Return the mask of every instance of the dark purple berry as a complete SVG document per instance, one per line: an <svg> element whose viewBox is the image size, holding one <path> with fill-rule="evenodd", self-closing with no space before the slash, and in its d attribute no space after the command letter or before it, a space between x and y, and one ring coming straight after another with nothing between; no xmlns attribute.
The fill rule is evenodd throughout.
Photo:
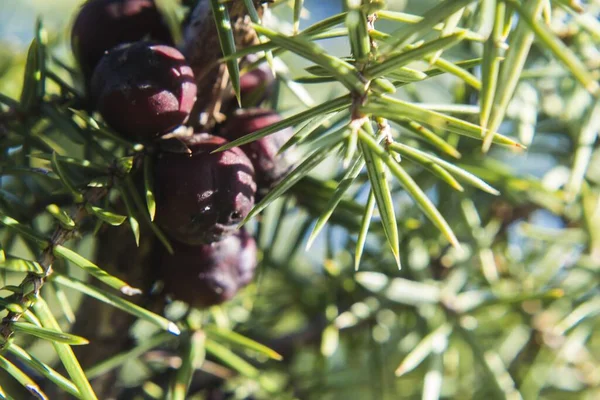
<svg viewBox="0 0 600 400"><path fill-rule="evenodd" d="M186 143L192 154L174 153L164 153L158 156L155 168L155 190L157 198L156 222L172 237L184 243L192 245L217 241L232 233L236 227L248 214L254 204L256 188L254 170L250 161L241 149L237 148L212 154L210 153L228 142L225 139L207 134L195 134L191 139L187 139Z"/></svg>
<svg viewBox="0 0 600 400"><path fill-rule="evenodd" d="M242 104L243 107L253 107L263 102L273 94L275 77L267 64L261 64L255 69L240 76L240 89Z"/></svg>
<svg viewBox="0 0 600 400"><path fill-rule="evenodd" d="M191 68L186 64L183 55L173 47L145 42L137 42L132 44L125 44L114 48L107 52L98 65L93 76L91 89L93 102L108 125L118 132L132 139L147 140L169 132L187 121L196 97L196 86Z"/></svg>
<svg viewBox="0 0 600 400"><path fill-rule="evenodd" d="M244 230L240 230L234 234L214 243L195 246L173 243L174 251L173 256L165 252L159 263L158 277L164 284L163 292L176 300L183 301L196 308L203 308L222 303L232 298L239 290L247 285L253 278L257 264L257 253L255 240Z"/></svg>
<svg viewBox="0 0 600 400"><path fill-rule="evenodd" d="M292 166L287 154L277 154L280 149L293 134L292 128L287 128L240 147L251 160L255 170L258 189L262 194L270 189L285 176ZM253 132L281 121L281 117L274 111L266 109L242 109L236 111L227 121L218 133L229 140L234 140Z"/></svg>
<svg viewBox="0 0 600 400"><path fill-rule="evenodd" d="M89 0L81 8L76 18L72 29L71 40L74 54L82 69L87 80L89 80L95 67L103 56L104 52L120 44L142 40L146 38L167 44L174 44L169 29L156 6L154 0Z"/></svg>

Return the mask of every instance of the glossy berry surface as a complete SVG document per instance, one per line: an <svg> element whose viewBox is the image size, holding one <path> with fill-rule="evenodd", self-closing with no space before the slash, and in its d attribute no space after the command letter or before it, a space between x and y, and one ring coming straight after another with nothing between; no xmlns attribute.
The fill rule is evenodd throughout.
<svg viewBox="0 0 600 400"><path fill-rule="evenodd" d="M174 44L169 30L153 0L89 0L82 6L74 22L71 35L71 41L74 54L82 69L87 81L91 76L94 69L106 51L120 44L138 41L146 38L167 44Z"/></svg>
<svg viewBox="0 0 600 400"><path fill-rule="evenodd" d="M137 42L132 44L121 45L110 50L102 59L94 72L91 88L92 99L98 110L108 125L118 132L131 139L148 140L169 132L187 121L196 98L196 86L191 68L186 63L182 54L173 47L145 42Z"/></svg>
<svg viewBox="0 0 600 400"><path fill-rule="evenodd" d="M174 254L165 253L159 262L158 277L164 284L163 293L176 300L184 301L194 307L203 308L222 303L232 298L238 291L249 283L253 278L257 264L257 253L255 240L243 229L219 242L195 246L191 246L173 242Z"/></svg>
<svg viewBox="0 0 600 400"><path fill-rule="evenodd" d="M285 176L292 166L287 154L277 154L280 149L293 134L292 128L287 128L240 147L251 160L256 172L257 185L261 193L266 192ZM218 134L229 140L234 140L280 121L281 117L274 111L266 109L241 109L231 115Z"/></svg>
<svg viewBox="0 0 600 400"><path fill-rule="evenodd" d="M192 154L172 153L162 153L158 158L155 165L155 190L157 203L156 222L172 237L184 243L192 245L217 241L234 232L237 225L246 217L253 206L256 189L254 169L251 162L241 149L235 148L226 151L209 154L227 142L222 138L206 134L196 134L185 142Z"/></svg>

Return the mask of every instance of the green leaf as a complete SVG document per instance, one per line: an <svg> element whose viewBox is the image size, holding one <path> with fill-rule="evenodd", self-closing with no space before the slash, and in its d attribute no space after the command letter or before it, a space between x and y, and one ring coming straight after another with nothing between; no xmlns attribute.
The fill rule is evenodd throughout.
<svg viewBox="0 0 600 400"><path fill-rule="evenodd" d="M261 24L260 16L259 16L254 3L254 0L244 0L245 5L252 22L256 24ZM268 49L265 53L265 58L270 68L275 76L275 72L273 52ZM258 35L258 40L261 44L266 42L265 38L261 35Z"/></svg>
<svg viewBox="0 0 600 400"><path fill-rule="evenodd" d="M80 118L93 133L101 135L111 140L128 149L134 149L135 144L123 138L119 135L104 126L102 126L92 117L84 110L78 110L71 108L67 109L72 112L77 118Z"/></svg>
<svg viewBox="0 0 600 400"><path fill-rule="evenodd" d="M267 127L251 133L220 147L212 152L212 153L223 151L249 143L284 129L301 123L315 117L341 110L350 106L351 102L350 96L346 95L329 101L287 118Z"/></svg>
<svg viewBox="0 0 600 400"><path fill-rule="evenodd" d="M23 86L20 101L22 108L27 111L40 104L45 94L46 62L47 45L48 39L47 33L43 27L40 18L36 22L35 36L28 50L27 60L25 68Z"/></svg>
<svg viewBox="0 0 600 400"><path fill-rule="evenodd" d="M279 73L278 78L279 82L285 86L289 90L291 94L301 101L304 106L308 107L312 107L316 104L311 95L304 87L288 77L286 73Z"/></svg>
<svg viewBox="0 0 600 400"><path fill-rule="evenodd" d="M7 350L29 368L34 370L56 385L63 390L75 397L78 398L80 397L78 389L72 382L49 366L30 354L14 343L10 343Z"/></svg>
<svg viewBox="0 0 600 400"><path fill-rule="evenodd" d="M499 46L502 40L502 30L504 22L505 12L505 3L500 0L496 0L495 16L492 34L489 36L484 45L482 72L482 88L480 96L481 113L480 114L480 124L483 130L488 129L488 123L493 103L494 95L497 89L500 64L498 56L500 51ZM484 139L484 143L489 142L494 131L488 131Z"/></svg>
<svg viewBox="0 0 600 400"><path fill-rule="evenodd" d="M260 44L251 46L241 49L226 57L222 57L219 61L224 62L241 58L250 54L255 54L262 51L268 52L274 48L273 53L280 55L288 50L278 47L274 42L268 41L270 42L264 42ZM333 29L322 32L313 32L307 35L303 32L298 35L300 37L305 37L312 40L322 40L347 36L347 29L343 28L338 29ZM263 35L258 37L264 37Z"/></svg>
<svg viewBox="0 0 600 400"><path fill-rule="evenodd" d="M473 174L455 165L430 154L400 143L397 142L389 144L388 148L393 151L397 152L415 160L423 158L423 162L430 161L450 171L466 182L482 190L494 195L499 195L499 191L494 188Z"/></svg>
<svg viewBox="0 0 600 400"><path fill-rule="evenodd" d="M453 63L440 57L433 62L432 57L425 57L425 59L440 69L457 77L472 87L477 90L481 90L482 84L480 80L466 69L460 66L459 63ZM502 60L499 56L498 61Z"/></svg>
<svg viewBox="0 0 600 400"><path fill-rule="evenodd" d="M96 400L97 398L80 365L78 360L70 346L66 344L58 342L51 342L67 372L80 393L80 398L84 400ZM33 306L34 312L39 318L43 327L58 331L62 330L43 298L38 297Z"/></svg>
<svg viewBox="0 0 600 400"><path fill-rule="evenodd" d="M194 372L201 367L205 358L205 343L206 337L204 331L195 331L184 340L181 357L182 363L177 372L171 384L168 398L172 400L186 400L188 391Z"/></svg>
<svg viewBox="0 0 600 400"><path fill-rule="evenodd" d="M48 398L38 385L26 374L5 358L0 355L0 368L4 369L5 371L15 379L24 387L34 396L38 399L47 400Z"/></svg>
<svg viewBox="0 0 600 400"><path fill-rule="evenodd" d="M463 193L464 189L456 179L445 169L439 165L435 163L429 159L417 153L413 153L412 157L408 156L411 160L419 164L436 176L445 182L451 187L456 190ZM391 146L387 146L392 150Z"/></svg>
<svg viewBox="0 0 600 400"><path fill-rule="evenodd" d="M295 35L299 32L299 28L301 15L303 7L304 1L305 0L294 0L293 24L293 31Z"/></svg>
<svg viewBox="0 0 600 400"><path fill-rule="evenodd" d="M325 210L318 219L307 241L306 247L307 251L312 245L314 241L331 216L347 190L352 184L365 165L364 157L359 157L355 162L352 168L348 169L344 177L340 182L337 187L326 207Z"/></svg>
<svg viewBox="0 0 600 400"><path fill-rule="evenodd" d="M20 332L34 336L45 340L73 345L82 345L89 344L88 340L82 337L41 327L28 323L16 321L11 324L12 327L15 332Z"/></svg>
<svg viewBox="0 0 600 400"><path fill-rule="evenodd" d="M483 59L481 58L476 58L455 62L454 65L461 68L466 69L475 67L481 64ZM437 66L435 68L431 68L423 72L429 77L434 77L443 74L444 72L448 72L436 63Z"/></svg>
<svg viewBox="0 0 600 400"><path fill-rule="evenodd" d="M253 0L244 0L244 4L252 22L256 23L260 23L260 18L257 11L255 6Z"/></svg>
<svg viewBox="0 0 600 400"><path fill-rule="evenodd" d="M600 130L600 99L597 99L589 108L586 113L577 139L577 146L570 176L565 188L565 197L567 201L574 201L579 194L584 183L584 179L594 151L594 147Z"/></svg>
<svg viewBox="0 0 600 400"><path fill-rule="evenodd" d="M595 297L580 304L575 308L557 324L555 326L553 332L560 335L564 335L568 331L575 327L583 321L589 318L594 317L600 314L600 297Z"/></svg>
<svg viewBox="0 0 600 400"><path fill-rule="evenodd" d="M47 240L37 232L31 228L18 222L18 221L0 212L0 223L19 234L25 238L34 242L39 248L43 249L49 246L49 241Z"/></svg>
<svg viewBox="0 0 600 400"><path fill-rule="evenodd" d="M132 287L120 279L109 274L90 261L73 251L61 245L54 245L53 252L55 256L68 260L104 283L126 295L131 296L141 294L140 290Z"/></svg>
<svg viewBox="0 0 600 400"><path fill-rule="evenodd" d="M79 128L65 111L58 105L46 102L40 104L40 111L51 123L55 130L59 132L75 143L81 145L85 144L87 141L89 144L89 137L84 136L84 131ZM60 146L54 142L43 136L40 136L41 139L49 143L54 148L59 148Z"/></svg>
<svg viewBox="0 0 600 400"><path fill-rule="evenodd" d="M335 324L331 324L326 327L323 331L321 338L321 346L320 351L323 357L329 358L334 354L337 349L339 345L339 328Z"/></svg>
<svg viewBox="0 0 600 400"><path fill-rule="evenodd" d="M416 122L412 121L396 121L397 124L418 136L418 137L423 139L433 146L447 154L455 158L460 158L461 156L457 149L448 143L446 141L431 130L424 126Z"/></svg>
<svg viewBox="0 0 600 400"><path fill-rule="evenodd" d="M394 121L411 119L416 121L422 123L472 138L479 139L483 137L482 130L480 126L440 113L397 99L384 95L374 98L370 98L365 105L361 107L362 112L366 114L372 114L378 117L389 119ZM509 138L498 133L494 133L494 142L500 144L520 149L526 147Z"/></svg>
<svg viewBox="0 0 600 400"><path fill-rule="evenodd" d="M153 159L149 156L145 156L144 159L143 169L144 171L144 176L145 198L149 216L151 221L154 221L156 210L156 202L154 192L154 184L153 163Z"/></svg>
<svg viewBox="0 0 600 400"><path fill-rule="evenodd" d="M375 211L375 195L372 190L369 190L369 196L362 219L358 233L358 237L356 240L356 248L354 258L354 270L357 271L365 248L365 243L367 240L367 235L369 232L369 228L371 224L371 219L373 216L373 211Z"/></svg>
<svg viewBox="0 0 600 400"><path fill-rule="evenodd" d="M146 206L132 180L130 176L127 176L125 184L123 188L122 186L120 191L124 199L127 198L126 202L130 204L129 197L130 196L139 212L155 235L163 245L170 255L174 253L173 248L169 240L156 224L151 221L149 215L145 211Z"/></svg>
<svg viewBox="0 0 600 400"><path fill-rule="evenodd" d="M371 81L370 89L377 93L394 93L396 92L396 88L394 84L390 81L389 80L382 77L378 77L380 78L376 78Z"/></svg>
<svg viewBox="0 0 600 400"><path fill-rule="evenodd" d="M374 194L378 210L380 215L383 228L389 245L395 260L399 268L401 269L398 230L391 191L384 166L380 158L376 157L370 148L365 145L363 140L359 140L359 147L366 163L369 180L371 184L371 189ZM375 138L372 139L376 143Z"/></svg>
<svg viewBox="0 0 600 400"><path fill-rule="evenodd" d="M600 85L597 81L597 76L591 73L577 54L569 47L546 25L539 22L535 16L535 13L525 8L518 2L514 0L504 0L518 13L520 18L525 22L534 33L537 38L544 46L548 50L553 53L556 58L563 63L566 68L570 70L573 75L586 90L592 95L597 96L600 94Z"/></svg>
<svg viewBox="0 0 600 400"><path fill-rule="evenodd" d="M441 298L442 293L438 286L431 284L411 280L403 278L395 278L391 279L384 274L376 272L359 272L354 276L357 282L368 290L377 293L394 302L411 306L420 306L426 304L438 304Z"/></svg>
<svg viewBox="0 0 600 400"><path fill-rule="evenodd" d="M129 174L131 171L133 167L134 161L134 157L132 156L124 156L126 157L121 157L117 158L115 164L117 171L123 175Z"/></svg>
<svg viewBox="0 0 600 400"><path fill-rule="evenodd" d="M68 177L66 173L62 167L58 158L58 156L55 151L52 156L51 163L53 171L57 174L61 181L67 189L71 192L76 203L81 203L84 201L84 197L82 193L78 190Z"/></svg>
<svg viewBox="0 0 600 400"><path fill-rule="evenodd" d="M125 204L128 216L129 224L133 234L137 246L139 247L140 239L140 234L139 223L135 217L133 204L131 204L131 201L127 193L121 192L121 198ZM121 189L124 190L128 190L122 186Z"/></svg>
<svg viewBox="0 0 600 400"><path fill-rule="evenodd" d="M358 63L362 63L366 61L366 59L370 53L370 40L367 29L367 18L360 8L360 2L352 4L352 1L346 1L350 9L346 16L345 24L348 30L348 34L350 42L352 54Z"/></svg>
<svg viewBox="0 0 600 400"><path fill-rule="evenodd" d="M230 367L237 371L244 376L251 378L258 378L259 372L256 368L234 353L229 349L221 344L210 339L206 339L205 344L206 351Z"/></svg>
<svg viewBox="0 0 600 400"><path fill-rule="evenodd" d="M231 330L211 325L204 327L204 329L209 337L217 339L217 338L242 347L247 350L251 350L267 357L278 361L284 359L281 355L268 347Z"/></svg>
<svg viewBox="0 0 600 400"><path fill-rule="evenodd" d="M487 127L488 131L495 132L501 124L522 72L531 46L534 39L534 34L528 27L524 19L520 18L514 31L511 35L510 43L518 43L518 46L510 46L508 50L505 54L505 59L501 67L498 79L503 84L498 87L494 96L494 101L488 123ZM534 19L538 19L545 1L541 0L533 0L526 3L526 7L524 11L530 15Z"/></svg>
<svg viewBox="0 0 600 400"><path fill-rule="evenodd" d="M122 224L127 218L126 216L120 215L90 204L86 202L85 209L91 214L92 214L101 220L113 226L118 226Z"/></svg>
<svg viewBox="0 0 600 400"><path fill-rule="evenodd" d="M55 156L57 160L62 162L78 166L98 172L106 173L108 170L108 166L99 164L85 159L80 159L72 157L41 153L36 153L28 155L29 157L51 161Z"/></svg>
<svg viewBox="0 0 600 400"><path fill-rule="evenodd" d="M283 35L261 26L253 24L253 26L257 32L266 36L275 43L307 59L324 68L341 83L345 85L350 90L361 94L365 92L365 84L361 79L355 67L348 63L336 57L329 55L324 49L301 36L297 36L293 38Z"/></svg>
<svg viewBox="0 0 600 400"><path fill-rule="evenodd" d="M156 347L165 345L172 341L175 337L173 334L166 332L160 332L152 337L138 344L130 350L120 353L103 360L87 370L86 371L86 375L90 380L98 377L125 364L129 360L137 358Z"/></svg>
<svg viewBox="0 0 600 400"><path fill-rule="evenodd" d="M17 301L14 297L15 296L11 296L4 299L0 297L0 307L2 308L21 315L29 322L37 326L41 326L40 322L34 314L28 309L23 308ZM2 288L5 290L7 288ZM8 301L10 300L15 302Z"/></svg>
<svg viewBox="0 0 600 400"><path fill-rule="evenodd" d="M457 312L464 313L472 313L484 307L502 304L506 305L511 304L520 304L524 302L538 300L554 300L564 297L564 291L560 289L550 289L548 290L529 292L520 294L500 295L490 290L473 290L463 291L455 297L454 305Z"/></svg>
<svg viewBox="0 0 600 400"><path fill-rule="evenodd" d="M439 50L450 48L464 39L464 33L459 32L430 41L406 51L386 55L384 60L364 70L364 76L370 79L382 76L414 61L421 59L426 56Z"/></svg>
<svg viewBox="0 0 600 400"><path fill-rule="evenodd" d="M329 155L334 153L341 142L345 137L339 130L328 136L333 137L334 141L330 146L323 146L307 157L301 164L292 171L280 182L257 204L253 208L239 226L244 224L262 211L271 203L286 192L303 177L307 175L310 171L324 160ZM346 130L344 126L343 130Z"/></svg>
<svg viewBox="0 0 600 400"><path fill-rule="evenodd" d="M337 116L344 112L339 112L337 113L327 113L322 115L316 116L311 120L295 132L293 136L280 148L277 154L279 155L282 154L294 145L302 143L309 135L319 128L324 126L329 125L329 121L334 117Z"/></svg>
<svg viewBox="0 0 600 400"><path fill-rule="evenodd" d="M236 51L234 34L232 30L230 16L226 5L216 0L211 0L210 3L216 27L220 45L223 55L227 56L232 54ZM226 62L232 86L239 105L241 106L240 87L240 74L237 59L233 59Z"/></svg>
<svg viewBox="0 0 600 400"><path fill-rule="evenodd" d="M457 323L454 325L454 329L471 349L473 355L476 361L481 365L484 376L488 381L486 385L492 392L492 396L499 398L532 398L528 396L523 396L515 390L515 383L500 359L500 368L496 361L499 359L493 350L485 350L478 341L474 334Z"/></svg>
<svg viewBox="0 0 600 400"><path fill-rule="evenodd" d="M44 274L44 270L41 265L37 262L23 259L9 255L0 264L0 268L12 271L19 272L32 272L38 274Z"/></svg>
<svg viewBox="0 0 600 400"><path fill-rule="evenodd" d="M124 311L141 319L145 320L174 335L179 335L181 330L172 322L163 317L149 311L137 305L106 291L93 287L84 282L58 274L52 274L52 280L59 284L78 291L114 307Z"/></svg>
<svg viewBox="0 0 600 400"><path fill-rule="evenodd" d="M426 73L418 70L406 67L402 67L400 68L388 73L387 76L392 79L403 82L403 83L416 82L426 79L428 76Z"/></svg>
<svg viewBox="0 0 600 400"><path fill-rule="evenodd" d="M395 371L396 376L402 376L418 367L433 351L438 342L446 342L452 331L452 327L447 323L442 325L438 328L423 338L405 358Z"/></svg>
<svg viewBox="0 0 600 400"><path fill-rule="evenodd" d="M182 40L182 33L180 15L179 11L181 11L179 3L166 0L155 0L154 2L159 11L159 12L169 29L170 34L175 44L180 44Z"/></svg>
<svg viewBox="0 0 600 400"><path fill-rule="evenodd" d="M377 15L379 19L392 21L396 22L412 24L416 24L422 22L424 18L423 16L387 10L378 11ZM484 42L486 37L476 32L466 29L460 28L456 28L454 32L465 32L466 34L465 39L471 41ZM440 31L444 29L445 24L439 23L434 25L432 29ZM388 38L392 35L386 35L386 38Z"/></svg>
<svg viewBox="0 0 600 400"><path fill-rule="evenodd" d="M427 34L440 22L448 18L458 11L474 1L475 0L446 0L432 8L423 14L421 20L413 25L404 26L398 29L391 34L389 39L380 51L383 53L396 49L404 44L413 42L418 38Z"/></svg>
<svg viewBox="0 0 600 400"><path fill-rule="evenodd" d="M63 315L69 323L74 323L76 318L72 308L70 304L70 300L60 286L59 286L54 282L51 281L49 285L45 286L52 289L56 298L58 303L63 311Z"/></svg>
<svg viewBox="0 0 600 400"><path fill-rule="evenodd" d="M46 207L46 211L52 215L59 223L61 227L67 230L72 230L76 228L76 224L71 218L68 213L55 204L51 204Z"/></svg>
<svg viewBox="0 0 600 400"><path fill-rule="evenodd" d="M423 191L414 181L410 176L376 141L373 137L362 130L359 130L359 140L366 146L380 159L387 165L393 175L398 179L400 183L411 196L426 215L432 222L445 236L450 243L456 248L460 248L458 240L449 225L432 202L428 198Z"/></svg>
<svg viewBox="0 0 600 400"><path fill-rule="evenodd" d="M456 29L463 15L465 8L462 8L448 18L444 23L441 32L440 36L443 37L452 34L457 31ZM433 64L442 56L443 50L439 50L434 54L433 54L429 60L430 63Z"/></svg>

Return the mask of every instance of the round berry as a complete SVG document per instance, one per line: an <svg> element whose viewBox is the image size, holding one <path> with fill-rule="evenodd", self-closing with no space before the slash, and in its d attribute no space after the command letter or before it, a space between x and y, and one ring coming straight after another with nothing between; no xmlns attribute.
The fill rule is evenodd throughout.
<svg viewBox="0 0 600 400"><path fill-rule="evenodd" d="M157 277L163 282L163 292L176 300L183 301L196 308L203 308L222 303L230 299L253 279L257 264L257 252L255 240L245 230L241 230L221 241L197 246L191 246L179 243L173 243L174 255L165 253L160 260Z"/></svg>
<svg viewBox="0 0 600 400"><path fill-rule="evenodd" d="M74 22L71 35L71 43L74 54L82 69L87 80L89 80L94 69L106 51L120 44L137 41L147 38L167 44L174 44L169 29L156 6L154 0L89 0L81 8Z"/></svg>
<svg viewBox="0 0 600 400"><path fill-rule="evenodd" d="M285 176L292 166L289 154L277 154L280 149L293 134L292 128L287 128L240 147L251 160L255 170L258 190L263 195ZM236 111L227 121L218 134L229 140L234 140L281 121L281 117L274 111L266 109L242 109Z"/></svg>
<svg viewBox="0 0 600 400"><path fill-rule="evenodd" d="M184 243L192 245L217 241L235 231L236 227L248 214L254 204L256 188L254 170L251 162L241 149L236 148L212 154L210 153L228 142L222 138L206 134L196 134L185 142L192 154L172 153L163 153L158 157L155 167L155 187L157 207L156 221L170 236Z"/></svg>
<svg viewBox="0 0 600 400"><path fill-rule="evenodd" d="M120 45L107 52L98 65L93 76L91 88L93 102L108 125L118 132L131 139L148 140L169 132L187 121L196 98L196 86L191 68L186 64L183 55L173 47L145 42Z"/></svg>
<svg viewBox="0 0 600 400"><path fill-rule="evenodd" d="M267 64L261 64L255 69L241 75L240 80L240 89L242 104L243 107L253 107L261 103L273 94L275 78Z"/></svg>

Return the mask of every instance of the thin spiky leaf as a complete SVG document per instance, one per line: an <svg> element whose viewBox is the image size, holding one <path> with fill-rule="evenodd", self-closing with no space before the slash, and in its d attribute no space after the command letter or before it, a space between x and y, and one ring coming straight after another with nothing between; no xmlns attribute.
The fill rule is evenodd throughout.
<svg viewBox="0 0 600 400"><path fill-rule="evenodd" d="M347 107L351 104L350 96L346 95L329 101L284 119L274 124L244 136L236 140L234 140L224 145L213 151L213 153L223 151L249 143L289 127L300 124L315 117L341 110Z"/></svg>
<svg viewBox="0 0 600 400"><path fill-rule="evenodd" d="M7 348L8 352L17 358L28 367L34 370L42 375L51 382L58 386L61 389L75 397L79 397L80 395L78 389L71 381L37 358L28 353L23 349L14 343L11 343Z"/></svg>
<svg viewBox="0 0 600 400"><path fill-rule="evenodd" d="M374 194L385 235L397 265L401 268L398 230L393 201L386 171L383 163L380 158L375 156L370 148L366 146L364 140L359 140L359 147L366 163L369 180L371 184L371 188ZM373 142L377 143L374 137Z"/></svg>
<svg viewBox="0 0 600 400"><path fill-rule="evenodd" d="M364 146L368 146L375 155L387 165L393 175L397 178L400 183L407 191L426 215L432 222L444 235L453 246L460 249L459 243L452 229L435 206L419 186L401 166L388 154L386 150L381 147L373 137L362 130L359 130L359 139Z"/></svg>
<svg viewBox="0 0 600 400"><path fill-rule="evenodd" d="M79 280L62 275L56 274L51 277L58 284L73 289L126 312L139 318L145 320L158 327L174 335L179 335L181 330L172 322L165 318L149 311L135 304L113 294L98 288L93 287L86 283Z"/></svg>
<svg viewBox="0 0 600 400"><path fill-rule="evenodd" d="M375 207L375 198L374 194L372 190L370 190L364 213L363 215L355 249L355 258L354 263L355 271L359 270L360 263L364 249L370 225L371 220Z"/></svg>
<svg viewBox="0 0 600 400"><path fill-rule="evenodd" d="M79 391L81 399L86 400L96 400L97 398L93 390L89 381L86 377L77 358L69 345L57 342L51 342L69 376ZM46 303L43 298L39 297L33 306L33 310L40 320L43 327L55 330L60 332L61 329L52 312Z"/></svg>
<svg viewBox="0 0 600 400"><path fill-rule="evenodd" d="M93 263L76 252L61 245L55 245L53 248L53 252L55 256L71 261L75 265L81 268L102 282L124 294L131 296L142 293L139 289L132 287L128 284L120 279L109 274Z"/></svg>
<svg viewBox="0 0 600 400"><path fill-rule="evenodd" d="M400 143L395 142L388 145L390 150L395 151L410 158L422 157L423 159L428 160L448 170L471 185L491 194L495 195L499 195L499 192L481 179L469 172L459 167L440 158L417 149Z"/></svg>
<svg viewBox="0 0 600 400"><path fill-rule="evenodd" d="M217 0L210 0L210 4L214 19L220 45L223 55L226 56L230 55L236 52L235 40L231 24L231 22L227 5ZM232 87L239 105L241 106L240 83L240 73L237 59L231 59L226 62Z"/></svg>

